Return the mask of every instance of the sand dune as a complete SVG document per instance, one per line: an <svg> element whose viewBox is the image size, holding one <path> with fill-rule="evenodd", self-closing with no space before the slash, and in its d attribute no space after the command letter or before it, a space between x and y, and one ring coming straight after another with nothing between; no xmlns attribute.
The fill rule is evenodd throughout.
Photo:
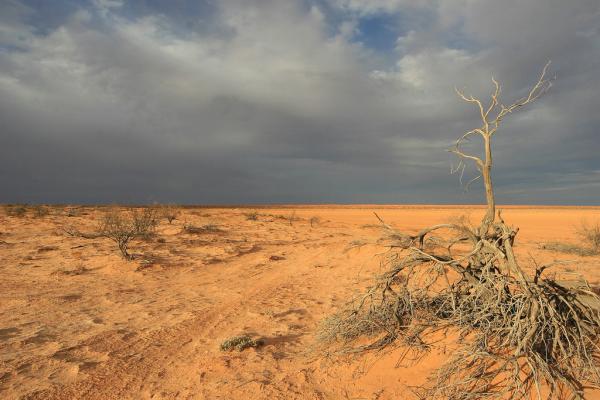
<svg viewBox="0 0 600 400"><path fill-rule="evenodd" d="M465 213L475 221L484 213L479 207L386 207L365 205L357 207L320 206L302 207L258 208L258 221L246 220L247 208L184 208L172 225L163 220L154 239L133 242L130 250L139 256L133 262L122 259L114 243L105 238L89 239L69 236L62 230L69 226L92 231L103 211L97 208L83 208L78 216L57 215L57 208L46 218L0 216L0 399L413 399L409 386L422 383L429 372L447 356L437 349L419 364L409 367L397 366L399 351L353 359L331 359L311 350L317 326L321 320L341 306L352 294L364 289L380 267L377 254L386 249L374 244L380 234L373 211L400 230L411 232ZM551 241L574 242L576 225L582 220L600 220L599 208L505 207L505 221L520 228L516 251L524 262L530 255L543 262L561 259L574 260L571 264L555 268L559 275L583 274L594 285L600 285L600 257L582 257L538 249L541 243ZM264 340L262 348L222 353L219 343L239 333ZM219 229L188 234L182 229L185 223L197 226L214 225ZM600 399L600 393L588 391L589 399ZM361 248L349 249L351 243L365 244ZM296 220L288 221L293 212Z"/></svg>

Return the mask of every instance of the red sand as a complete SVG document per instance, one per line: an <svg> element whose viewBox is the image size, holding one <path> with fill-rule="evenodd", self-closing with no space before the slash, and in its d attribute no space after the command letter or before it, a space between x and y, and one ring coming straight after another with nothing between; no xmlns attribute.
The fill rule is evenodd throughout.
<svg viewBox="0 0 600 400"><path fill-rule="evenodd" d="M258 207L259 221L245 220L246 208L185 208L171 226L162 220L157 238L148 242L136 241L130 249L154 260L147 265L123 260L111 240L68 237L60 228L71 225L83 230L92 230L102 212L88 207L79 218L53 214L44 218L0 216L0 399L81 399L413 399L406 385L423 383L426 375L446 357L434 352L419 365L397 368L398 351L380 357L368 356L357 360L333 361L309 352L319 321L339 308L350 295L365 288L380 265L376 254L386 249L373 244L347 251L349 243L357 240L374 243L380 234L373 211L398 229L409 232L466 213L475 221L484 213L480 206L359 206ZM540 207L506 206L504 217L509 224L520 227L516 253L525 264L530 254L542 262L564 259L574 260L571 265L556 268L561 275L582 274L593 284L600 284L600 257L580 257L538 249L541 242L555 241L574 242L576 227L581 220L600 221L600 207ZM263 348L228 353L220 352L219 345L225 338L244 333L265 339ZM199 234L182 233L185 222L195 225L216 224L223 232ZM292 224L279 216L289 216L293 211L299 219ZM322 220L311 228L309 218L318 216ZM588 399L600 399L600 394L590 392Z"/></svg>

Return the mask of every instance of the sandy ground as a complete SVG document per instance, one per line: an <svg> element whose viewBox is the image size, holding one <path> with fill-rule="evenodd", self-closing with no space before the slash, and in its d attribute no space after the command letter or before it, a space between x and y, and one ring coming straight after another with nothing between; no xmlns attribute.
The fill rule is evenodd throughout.
<svg viewBox="0 0 600 400"><path fill-rule="evenodd" d="M52 209L50 217L0 217L0 399L413 399L407 385L419 384L447 355L435 350L421 363L411 367L397 366L398 352L355 359L332 359L311 351L318 322L344 304L345 299L365 288L380 267L377 254L386 249L373 244L381 234L373 211L401 230L411 232L465 213L476 222L483 210L471 207L391 207L371 206L349 207L326 206L294 208L260 208L257 222L245 219L249 209L185 208L171 226L163 220L154 239L134 242L130 249L140 257L132 262L121 259L115 244L107 239L87 239L65 235L63 228L71 226L91 232L104 211L84 207L78 216L67 217L61 209ZM524 263L531 255L542 262L563 259L574 260L571 265L556 268L561 275L583 274L592 284L600 284L600 257L580 257L538 249L540 243L551 241L575 242L575 227L581 220L600 221L599 208L545 208L505 207L505 221L520 228L516 250ZM221 352L219 346L224 339L243 333L264 340L264 347L238 352ZM217 225L219 231L190 234L181 230L185 222L196 226ZM359 249L347 250L351 243L368 243ZM291 224L284 218L294 213L298 219ZM589 391L589 399L600 399L600 394ZM321 218L311 228L310 217Z"/></svg>

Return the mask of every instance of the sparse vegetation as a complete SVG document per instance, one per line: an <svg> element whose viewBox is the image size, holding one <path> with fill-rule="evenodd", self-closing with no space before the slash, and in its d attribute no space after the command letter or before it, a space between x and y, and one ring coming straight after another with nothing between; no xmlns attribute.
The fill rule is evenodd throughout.
<svg viewBox="0 0 600 400"><path fill-rule="evenodd" d="M245 334L240 336L235 336L228 339L221 343L220 347L221 351L230 351L235 349L241 352L242 351L248 348L255 348L259 347L264 344L262 340L255 340Z"/></svg>
<svg viewBox="0 0 600 400"><path fill-rule="evenodd" d="M146 208L143 211L131 210L127 213L114 210L107 212L103 217L98 227L98 235L112 240L117 244L122 255L125 259L132 260L133 256L128 251L129 242L135 238L150 238L154 234L157 223L154 210Z"/></svg>
<svg viewBox="0 0 600 400"><path fill-rule="evenodd" d="M298 217L296 216L296 212L294 209L286 218L290 226L292 226L294 222L298 220Z"/></svg>
<svg viewBox="0 0 600 400"><path fill-rule="evenodd" d="M395 344L406 346L406 355L417 359L434 346L437 339L432 336L440 332L456 332L453 355L431 375L428 383L413 390L422 399L472 400L486 398L510 399L541 398L543 385L548 391L547 398L583 399L585 385L600 385L597 341L600 336L600 298L585 281L570 282L557 280L544 272L555 264L537 265L534 260L533 274L527 274L516 259L513 247L518 230L507 225L496 208L491 175L492 163L491 139L505 116L535 100L551 86L551 81L545 78L547 65L536 84L527 96L508 106L499 101L500 85L493 79L495 88L488 105L457 90L462 99L477 106L483 124L460 137L452 150L463 162L474 162L482 179L486 194L487 210L479 226L470 227L464 223L441 224L426 228L413 235L399 232L382 221L383 226L393 240L384 262L388 269L361 298L323 323L320 336L323 343L337 346L339 351L357 351L380 350ZM465 141L475 136L483 139L484 157L465 153L461 147ZM355 344L355 340L364 336L372 338L367 345ZM441 235L432 241L427 240L435 233Z"/></svg>
<svg viewBox="0 0 600 400"><path fill-rule="evenodd" d="M244 214L246 218L246 220L253 221L257 221L259 216L259 213L256 211L245 212Z"/></svg>
<svg viewBox="0 0 600 400"><path fill-rule="evenodd" d="M45 217L45 216L49 215L50 212L48 207L40 205L34 205L36 206L32 206L32 209L34 217L39 218Z"/></svg>
<svg viewBox="0 0 600 400"><path fill-rule="evenodd" d="M590 225L583 220L579 227L577 227L576 231L581 240L581 244L577 244L558 242L551 242L540 244L541 249L566 253L582 256L592 256L600 254L600 223L597 223Z"/></svg>
<svg viewBox="0 0 600 400"><path fill-rule="evenodd" d="M158 224L159 223L156 210L153 208L147 207L149 208L144 208L141 212L137 210L131 210L130 214L134 229L137 233L137 236L145 240L149 240L155 235Z"/></svg>
<svg viewBox="0 0 600 400"><path fill-rule="evenodd" d="M316 216L314 216L309 219L310 225L312 227L313 227L318 224L319 224L321 220L320 217Z"/></svg>
<svg viewBox="0 0 600 400"><path fill-rule="evenodd" d="M592 251L596 254L600 252L600 223L596 222L590 225L586 221L582 221L581 225L578 227L577 232L580 237Z"/></svg>
<svg viewBox="0 0 600 400"><path fill-rule="evenodd" d="M223 231L221 228L214 224L208 224L201 226L200 227L189 224L184 224L183 230L185 233L192 234L218 233L222 233Z"/></svg>
<svg viewBox="0 0 600 400"><path fill-rule="evenodd" d="M5 206L5 212L7 216L18 217L23 217L25 216L27 212L27 207L24 205L19 205L9 205Z"/></svg>
<svg viewBox="0 0 600 400"><path fill-rule="evenodd" d="M573 244L560 242L548 242L540 245L540 249L559 252L578 255L579 256L593 256L598 254L598 250Z"/></svg>
<svg viewBox="0 0 600 400"><path fill-rule="evenodd" d="M160 206L160 216L168 221L169 224L172 224L173 221L177 219L179 213L176 207L169 205L162 205L164 206Z"/></svg>
<svg viewBox="0 0 600 400"><path fill-rule="evenodd" d="M66 210L66 216L69 217L78 217L82 215L82 211L81 207L71 207Z"/></svg>

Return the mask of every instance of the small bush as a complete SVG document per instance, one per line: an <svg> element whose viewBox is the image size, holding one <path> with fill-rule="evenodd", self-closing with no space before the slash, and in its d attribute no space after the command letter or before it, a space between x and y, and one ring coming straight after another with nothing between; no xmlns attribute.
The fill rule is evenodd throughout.
<svg viewBox="0 0 600 400"><path fill-rule="evenodd" d="M170 223L168 224L172 224L173 221L177 219L179 213L176 207L168 205L166 205L160 207L160 216L165 219Z"/></svg>
<svg viewBox="0 0 600 400"><path fill-rule="evenodd" d="M596 253L600 251L600 223L596 222L595 224L589 225L584 220L577 230L577 233L586 244L593 249Z"/></svg>
<svg viewBox="0 0 600 400"><path fill-rule="evenodd" d="M315 227L313 226L316 225L321 221L320 217L314 216L310 218L309 222L311 227Z"/></svg>
<svg viewBox="0 0 600 400"><path fill-rule="evenodd" d="M32 207L33 215L38 218L41 218L46 216L50 214L48 207L39 205L37 205Z"/></svg>
<svg viewBox="0 0 600 400"><path fill-rule="evenodd" d="M73 207L71 208L67 208L69 209L65 210L67 218L68 217L78 217L82 215L82 211L81 208L77 207Z"/></svg>
<svg viewBox="0 0 600 400"><path fill-rule="evenodd" d="M19 217L23 217L26 215L27 211L27 207L24 205L8 205L10 206L6 206L5 211L7 216Z"/></svg>
<svg viewBox="0 0 600 400"><path fill-rule="evenodd" d="M299 219L296 215L296 211L294 209L291 214L286 217L286 218L288 221L290 226L294 225L293 224L293 222L297 221Z"/></svg>
<svg viewBox="0 0 600 400"><path fill-rule="evenodd" d="M600 223L596 222L595 224L591 225L584 221L576 229L577 235L581 238L582 245L559 242L553 242L545 243L540 246L541 249L555 251L583 256L592 256L600 254Z"/></svg>
<svg viewBox="0 0 600 400"><path fill-rule="evenodd" d="M246 220L255 221L257 221L259 216L259 213L255 211L251 211L244 214L246 218Z"/></svg>
<svg viewBox="0 0 600 400"><path fill-rule="evenodd" d="M221 351L230 351L235 349L241 352L242 351L248 348L257 348L265 343L261 340L255 340L246 335L240 336L235 336L228 339L223 342L220 346Z"/></svg>
<svg viewBox="0 0 600 400"><path fill-rule="evenodd" d="M135 238L150 238L154 233L157 223L153 209L145 209L141 212L134 210L129 211L129 214L117 212L116 210L110 211L102 218L98 228L98 235L111 239L117 244L124 258L132 261L133 257L128 251L129 242Z"/></svg>
<svg viewBox="0 0 600 400"><path fill-rule="evenodd" d="M158 225L158 220L156 214L156 210L149 208L145 208L140 212L135 210L131 211L131 216L133 224L138 236L144 239L148 239L155 235L156 228Z"/></svg>

